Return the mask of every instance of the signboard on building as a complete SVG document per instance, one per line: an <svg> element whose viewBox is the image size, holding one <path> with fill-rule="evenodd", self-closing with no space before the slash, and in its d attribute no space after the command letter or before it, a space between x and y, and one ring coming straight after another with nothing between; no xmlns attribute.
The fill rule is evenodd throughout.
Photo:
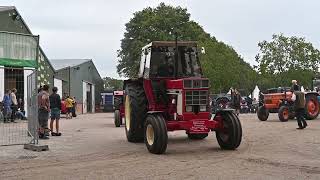
<svg viewBox="0 0 320 180"><path fill-rule="evenodd" d="M39 36L35 36L31 35L15 33L8 32L4 32L0 31L0 66L21 67L28 67L37 68L37 58L39 47Z"/></svg>

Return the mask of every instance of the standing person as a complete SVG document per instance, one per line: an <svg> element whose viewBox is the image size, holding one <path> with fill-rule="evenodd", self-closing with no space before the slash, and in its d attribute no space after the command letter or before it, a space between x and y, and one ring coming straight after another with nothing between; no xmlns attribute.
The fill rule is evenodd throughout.
<svg viewBox="0 0 320 180"><path fill-rule="evenodd" d="M12 102L11 107L12 111L11 116L11 122L15 122L16 116L16 114L18 107L17 108L18 104L16 96L17 90L14 88L13 88L10 95L11 97Z"/></svg>
<svg viewBox="0 0 320 180"><path fill-rule="evenodd" d="M12 102L10 94L11 94L11 91L7 89L5 92L5 94L3 98L3 105L4 111L3 109L4 123L6 123L8 121L11 116L12 110L11 111L11 106Z"/></svg>
<svg viewBox="0 0 320 180"><path fill-rule="evenodd" d="M301 91L299 84L298 86L298 81L296 80L292 80L292 84L291 91L294 92L295 91L294 88L298 88L299 91Z"/></svg>
<svg viewBox="0 0 320 180"><path fill-rule="evenodd" d="M72 119L72 113L73 101L71 97L70 96L66 96L68 97L65 99L65 102L67 110L66 118L68 119Z"/></svg>
<svg viewBox="0 0 320 180"><path fill-rule="evenodd" d="M57 87L53 87L52 90L53 93L51 94L49 98L50 100L51 119L50 123L51 135L54 136L61 136L61 133L59 131L59 123L61 108L61 99L59 94L57 94L58 89ZM56 132L53 131L53 126L54 120L56 123Z"/></svg>
<svg viewBox="0 0 320 180"><path fill-rule="evenodd" d="M241 104L240 106L241 100L241 96L237 89L235 89L234 92L235 96L234 94L234 106L236 110L236 115L239 115L240 113Z"/></svg>
<svg viewBox="0 0 320 180"><path fill-rule="evenodd" d="M49 92L48 94L49 89L49 85L45 85L41 88L43 89L38 93L38 98L37 96L38 102L38 119L40 127L39 130L39 138L42 139L49 139L49 137L47 135L46 131L48 128L48 122L50 109Z"/></svg>
<svg viewBox="0 0 320 180"><path fill-rule="evenodd" d="M308 126L306 120L304 118L305 108L305 95L304 93L300 91L300 88L298 84L294 84L293 87L294 93L292 97L292 99L294 102L294 107L295 109L298 126L297 130L298 129L303 129L307 127Z"/></svg>
<svg viewBox="0 0 320 180"><path fill-rule="evenodd" d="M72 106L73 104L72 109L72 117L76 117L77 116L76 113L76 105L77 107L76 99L74 96L72 99L73 101Z"/></svg>

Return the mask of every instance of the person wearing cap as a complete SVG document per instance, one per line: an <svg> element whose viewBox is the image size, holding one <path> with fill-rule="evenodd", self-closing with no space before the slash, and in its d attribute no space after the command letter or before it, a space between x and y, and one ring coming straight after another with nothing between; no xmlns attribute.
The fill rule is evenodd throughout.
<svg viewBox="0 0 320 180"><path fill-rule="evenodd" d="M298 86L298 81L296 80L292 80L292 84L291 91L294 92L294 89L295 87L299 89L299 92L301 90L299 84Z"/></svg>
<svg viewBox="0 0 320 180"><path fill-rule="evenodd" d="M305 107L305 95L302 91L301 93L300 87L297 82L297 81L292 80L293 85L292 88L293 90L292 101L294 101L294 105L295 113L297 119L298 127L297 129L303 129L307 127L308 126L306 120L304 119Z"/></svg>

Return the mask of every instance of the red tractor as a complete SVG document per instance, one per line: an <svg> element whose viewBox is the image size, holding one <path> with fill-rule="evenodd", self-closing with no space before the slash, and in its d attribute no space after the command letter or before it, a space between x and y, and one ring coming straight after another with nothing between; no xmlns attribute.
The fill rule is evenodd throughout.
<svg viewBox="0 0 320 180"><path fill-rule="evenodd" d="M123 124L122 121L122 120L124 116L124 112L123 97L124 94L123 91L114 91L113 95L114 109L114 123L116 127L121 127L119 126Z"/></svg>
<svg viewBox="0 0 320 180"><path fill-rule="evenodd" d="M263 121L267 120L269 115L269 111L274 112L278 112L278 116L280 121L285 122L289 120L290 119L294 119L295 115L294 108L294 103L291 99L292 97L292 93L289 88L278 88L275 92L274 89L270 89L272 93L269 93L261 94L260 99L259 107L257 113L259 120ZM306 92L305 95L306 102L305 109L305 118L309 120L317 118L319 111L318 93L314 92Z"/></svg>
<svg viewBox="0 0 320 180"><path fill-rule="evenodd" d="M137 79L129 79L124 82L125 96L125 131L128 142L137 142L144 141L149 152L156 154L161 154L166 151L168 140L168 131L184 130L190 139L205 139L210 131L215 131L218 143L222 149L234 150L240 145L242 137L242 129L240 121L233 111L228 109L218 110L212 119L211 116L209 102L209 80L203 77L198 54L197 43L190 41L155 41L142 48L139 74Z"/></svg>

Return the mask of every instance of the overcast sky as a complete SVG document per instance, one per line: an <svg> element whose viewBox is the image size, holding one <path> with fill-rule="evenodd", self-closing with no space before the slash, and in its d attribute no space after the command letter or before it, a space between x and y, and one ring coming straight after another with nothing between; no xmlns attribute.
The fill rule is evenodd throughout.
<svg viewBox="0 0 320 180"><path fill-rule="evenodd" d="M202 25L205 31L216 37L219 41L223 41L231 46L250 64L254 64L254 56L258 53L257 42L271 39L272 34L281 32L288 36L295 35L304 37L309 41L313 43L316 48L320 49L320 23L319 19L320 11L320 0L314 0L208 0L178 0L174 1L140 0L120 0L116 1L96 0L0 0L0 5L10 5L16 7L34 34L40 35L40 43L46 54L50 59L67 58L89 58L93 60L102 77L107 76L118 78L116 71L117 58L116 52L120 47L120 41L123 37L126 23L133 17L133 13L149 6L155 7L161 2L173 5L179 5L187 8L191 15L191 19Z"/></svg>

